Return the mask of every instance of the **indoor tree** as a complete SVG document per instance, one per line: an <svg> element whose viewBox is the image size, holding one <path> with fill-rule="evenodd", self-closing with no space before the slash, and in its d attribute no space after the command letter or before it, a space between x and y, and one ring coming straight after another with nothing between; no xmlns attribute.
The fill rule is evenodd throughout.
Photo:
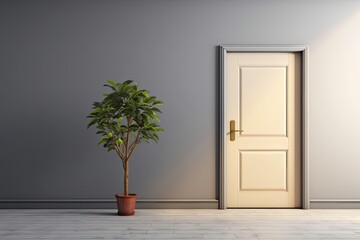
<svg viewBox="0 0 360 240"><path fill-rule="evenodd" d="M99 130L95 133L102 135L97 145L102 145L109 151L115 150L121 160L124 171L124 197L129 195L128 187L129 167L129 161L135 149L140 143L152 141L158 142L159 138L158 133L164 130L156 123L160 121L158 114L162 112L158 107L164 103L158 100L155 96L150 95L148 91L138 89L138 85L131 80L124 81L119 83L109 79L104 86L110 88L111 92L104 95L104 99L100 102L94 102L91 113L86 117L91 119L88 124L88 128L93 125Z"/></svg>

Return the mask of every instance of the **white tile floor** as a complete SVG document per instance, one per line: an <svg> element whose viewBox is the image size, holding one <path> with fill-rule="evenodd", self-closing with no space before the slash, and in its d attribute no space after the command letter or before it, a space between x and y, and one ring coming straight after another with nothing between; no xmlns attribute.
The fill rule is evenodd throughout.
<svg viewBox="0 0 360 240"><path fill-rule="evenodd" d="M328 239L360 239L360 210L292 210L288 209L254 210L242 210L137 210L136 215L131 217L125 217L117 216L114 210L0 210L0 240L17 239Z"/></svg>

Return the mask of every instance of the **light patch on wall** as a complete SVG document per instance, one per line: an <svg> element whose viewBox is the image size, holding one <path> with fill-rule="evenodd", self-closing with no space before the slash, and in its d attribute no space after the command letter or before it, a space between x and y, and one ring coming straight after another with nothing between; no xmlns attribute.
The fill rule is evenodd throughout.
<svg viewBox="0 0 360 240"><path fill-rule="evenodd" d="M360 152L356 149L359 147L360 123L360 22L360 9L311 42L310 57L310 146L311 172L311 199L333 199L341 195L343 199L360 198L360 191L349 191L346 189L359 189L358 181L353 178L358 175L358 170L360 166ZM323 171L320 169L328 169Z"/></svg>

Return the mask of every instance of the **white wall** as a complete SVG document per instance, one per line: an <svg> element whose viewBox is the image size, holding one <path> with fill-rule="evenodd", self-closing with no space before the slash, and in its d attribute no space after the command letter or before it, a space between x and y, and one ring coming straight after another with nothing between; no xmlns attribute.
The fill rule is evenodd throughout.
<svg viewBox="0 0 360 240"><path fill-rule="evenodd" d="M310 127L311 153L311 199L326 200L360 200L360 121L360 12L358 3L349 1L345 3L353 7L353 11L349 13L315 38L308 40L311 47L310 64L310 79L311 83L310 98L310 115L311 123Z"/></svg>

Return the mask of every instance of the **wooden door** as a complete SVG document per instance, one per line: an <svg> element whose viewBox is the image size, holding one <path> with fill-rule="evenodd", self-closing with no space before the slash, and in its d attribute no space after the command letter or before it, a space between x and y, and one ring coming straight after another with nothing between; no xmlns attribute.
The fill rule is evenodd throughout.
<svg viewBox="0 0 360 240"><path fill-rule="evenodd" d="M301 91L301 56L294 53L228 53L226 60L227 69L226 103L227 134L226 151L226 177L227 207L265 208L269 207L282 208L292 208L301 207ZM230 140L230 120L235 122L236 133L234 141Z"/></svg>

